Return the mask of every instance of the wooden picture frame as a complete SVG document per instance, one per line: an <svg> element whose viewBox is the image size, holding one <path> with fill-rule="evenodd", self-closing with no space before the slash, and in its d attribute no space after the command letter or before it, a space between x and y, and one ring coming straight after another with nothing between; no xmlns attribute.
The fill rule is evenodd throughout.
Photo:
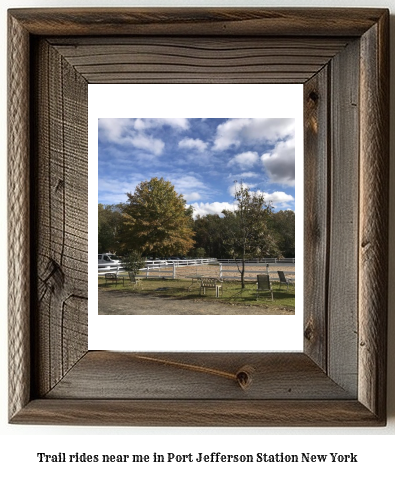
<svg viewBox="0 0 395 478"><path fill-rule="evenodd" d="M389 14L387 9L193 9L80 9L14 9L9 11L9 321L9 421L18 424L166 426L383 426L386 422L386 350L389 134ZM160 353L142 354L87 350L87 84L92 83L126 83L167 83L272 83L304 83L305 164L304 353Z"/></svg>

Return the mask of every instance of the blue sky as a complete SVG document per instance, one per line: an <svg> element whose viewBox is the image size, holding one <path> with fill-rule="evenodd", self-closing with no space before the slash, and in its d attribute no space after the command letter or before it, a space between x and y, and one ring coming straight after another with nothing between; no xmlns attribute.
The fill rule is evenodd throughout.
<svg viewBox="0 0 395 478"><path fill-rule="evenodd" d="M132 118L100 118L99 123L98 199L101 204L114 204L127 201L126 192L133 192L136 184L154 177L162 177L174 185L177 192L183 194L188 204L193 206L195 215L220 214L223 209L232 209L234 205L234 181L242 182L254 190L264 192L267 201L271 200L275 211L282 209L295 209L295 120L290 118Z"/></svg>

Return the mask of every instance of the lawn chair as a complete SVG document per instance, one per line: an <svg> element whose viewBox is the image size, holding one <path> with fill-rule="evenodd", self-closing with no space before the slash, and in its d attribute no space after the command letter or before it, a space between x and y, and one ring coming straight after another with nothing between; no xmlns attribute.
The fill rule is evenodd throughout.
<svg viewBox="0 0 395 478"><path fill-rule="evenodd" d="M136 287L140 285L140 280L136 275L134 272L128 271L129 278L131 283L132 283L133 287Z"/></svg>
<svg viewBox="0 0 395 478"><path fill-rule="evenodd" d="M223 295L223 293L222 284L218 283L218 280L215 278L202 278L201 282L200 291L200 295L202 295L202 289L203 291L203 295L205 295L206 289L215 289L216 296L218 299L219 295L219 291L221 291L221 295Z"/></svg>
<svg viewBox="0 0 395 478"><path fill-rule="evenodd" d="M257 296L256 300L258 300L259 294L261 292L270 292L273 302L273 292L271 286L270 279L268 274L263 274L261 275L257 275Z"/></svg>
<svg viewBox="0 0 395 478"><path fill-rule="evenodd" d="M287 286L287 291L291 282L291 280L286 277L283 271L277 271L279 277L280 287L281 289L282 284L288 285Z"/></svg>
<svg viewBox="0 0 395 478"><path fill-rule="evenodd" d="M107 284L107 282L114 283L114 281L117 286L118 281L122 281L122 282L124 286L124 277L118 275L118 272L114 273L105 273L105 284Z"/></svg>

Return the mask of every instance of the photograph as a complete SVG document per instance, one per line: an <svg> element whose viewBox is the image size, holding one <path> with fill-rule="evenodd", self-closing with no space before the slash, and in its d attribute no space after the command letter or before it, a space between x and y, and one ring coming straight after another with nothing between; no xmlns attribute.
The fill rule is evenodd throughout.
<svg viewBox="0 0 395 478"><path fill-rule="evenodd" d="M295 315L295 118L98 118L98 315Z"/></svg>

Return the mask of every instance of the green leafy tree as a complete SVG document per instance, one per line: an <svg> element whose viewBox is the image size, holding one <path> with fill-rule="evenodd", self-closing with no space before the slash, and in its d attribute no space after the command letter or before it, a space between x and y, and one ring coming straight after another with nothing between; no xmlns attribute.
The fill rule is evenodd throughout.
<svg viewBox="0 0 395 478"><path fill-rule="evenodd" d="M295 257L295 212L291 210L282 210L273 214L271 221L271 228L276 238L278 245L278 247L282 257L293 258Z"/></svg>
<svg viewBox="0 0 395 478"><path fill-rule="evenodd" d="M204 249L209 257L225 258L227 254L223 242L223 219L216 214L210 214L203 217L199 216L194 220L194 225L196 248L200 247Z"/></svg>
<svg viewBox="0 0 395 478"><path fill-rule="evenodd" d="M100 203L98 205L98 253L109 252L119 252L119 239L118 237L119 231L122 225L123 219L120 205L104 205Z"/></svg>
<svg viewBox="0 0 395 478"><path fill-rule="evenodd" d="M122 239L125 251L131 245L143 255L164 256L179 254L186 254L194 245L193 221L192 216L193 211L191 207L187 208L183 196L175 191L174 186L169 182L155 177L147 181L141 182L136 188L134 194L128 193L128 200L123 207L123 216L124 220L122 232Z"/></svg>
<svg viewBox="0 0 395 478"><path fill-rule="evenodd" d="M254 257L261 257L277 253L277 247L275 239L268 226L270 218L272 214L272 207L271 203L266 203L263 193L259 193L251 192L250 189L242 184L238 185L236 184L236 188L235 197L237 205L235 211L224 210L224 229L225 243L231 255L235 260L241 277L241 283L243 290L245 287L245 282L244 278L246 261Z"/></svg>
<svg viewBox="0 0 395 478"><path fill-rule="evenodd" d="M127 271L133 272L134 274L138 274L139 269L143 268L145 264L145 260L144 259L139 252L135 251L132 251L126 255L123 259L122 261L123 265L123 268Z"/></svg>
<svg viewBox="0 0 395 478"><path fill-rule="evenodd" d="M193 253L195 254L193 255L199 258L204 258L206 256L206 252L204 248L203 247L199 247L195 249L194 249Z"/></svg>

